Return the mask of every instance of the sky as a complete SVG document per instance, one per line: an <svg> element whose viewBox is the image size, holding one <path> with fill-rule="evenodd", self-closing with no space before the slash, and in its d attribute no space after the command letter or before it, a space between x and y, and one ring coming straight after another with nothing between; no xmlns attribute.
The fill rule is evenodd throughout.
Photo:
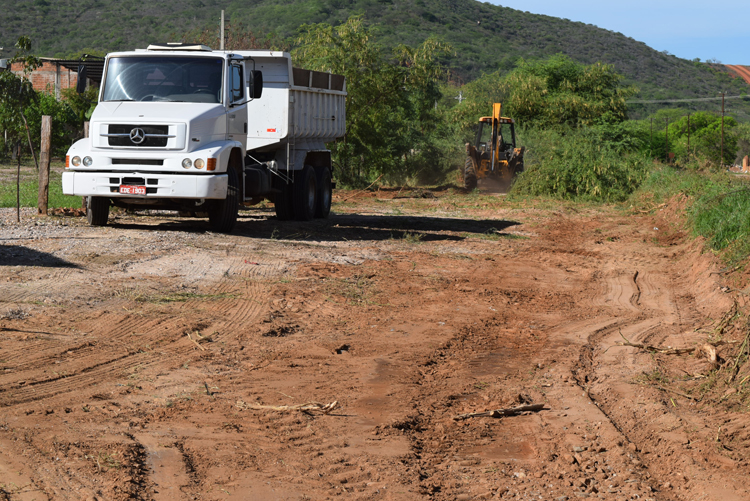
<svg viewBox="0 0 750 501"><path fill-rule="evenodd" d="M592 24L605 29L621 33L626 36L645 43L656 50L665 51L685 59L699 58L703 61L714 59L726 64L750 65L750 0L724 0L719 2L688 0L632 0L628 1L604 0L490 0L488 3L530 12Z"/></svg>

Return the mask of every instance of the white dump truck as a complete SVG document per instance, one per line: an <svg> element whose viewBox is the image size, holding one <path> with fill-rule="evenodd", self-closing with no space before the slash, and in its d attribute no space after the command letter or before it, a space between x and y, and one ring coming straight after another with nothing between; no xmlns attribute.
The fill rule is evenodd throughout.
<svg viewBox="0 0 750 501"><path fill-rule="evenodd" d="M64 194L87 197L87 215L90 225L106 225L110 206L132 209L164 209L208 217L212 230L229 233L235 225L240 206L249 206L267 199L273 202L278 219L308 220L329 215L333 188L331 154L324 144L344 136L346 83L343 76L293 67L289 53L273 51L217 51L203 45L161 44L130 52L111 53L107 56L97 105L90 120L89 137L76 142L68 151L62 181Z"/></svg>

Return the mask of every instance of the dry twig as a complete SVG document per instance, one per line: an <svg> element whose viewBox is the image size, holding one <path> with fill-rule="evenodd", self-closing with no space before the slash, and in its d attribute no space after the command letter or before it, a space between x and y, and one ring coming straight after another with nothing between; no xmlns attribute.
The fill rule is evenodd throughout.
<svg viewBox="0 0 750 501"><path fill-rule="evenodd" d="M634 212L645 214L651 213L653 211L657 209L665 207L668 203L663 203L658 205L652 206L651 208L644 210L640 210Z"/></svg>
<svg viewBox="0 0 750 501"><path fill-rule="evenodd" d="M513 416L525 412L537 412L544 409L544 404L534 404L530 405L523 405L512 408L501 409L464 414L456 416L452 419L457 420L463 420L475 417L496 417Z"/></svg>
<svg viewBox="0 0 750 501"><path fill-rule="evenodd" d="M718 365L718 359L715 347L726 344L733 344L734 342L717 341L717 342L703 344L703 345L690 348L664 348L638 343L631 343L620 331L620 335L626 341L619 343L615 346L625 346L637 348L651 353L655 353L671 355L682 355L695 353L697 351L701 351L705 352L706 356L714 366Z"/></svg>
<svg viewBox="0 0 750 501"><path fill-rule="evenodd" d="M309 402L304 404L275 406L271 405L249 404L240 400L238 400L235 406L242 410L262 410L287 411L300 411L308 413L315 412L320 412L324 414L328 414L338 406L337 400L328 404L323 404L316 402Z"/></svg>
<svg viewBox="0 0 750 501"><path fill-rule="evenodd" d="M383 177L384 174L381 174L379 177L363 190L359 190L355 192L348 197L344 199L340 200L343 202L348 200L358 195L359 194L364 192L368 190Z"/></svg>
<svg viewBox="0 0 750 501"><path fill-rule="evenodd" d="M198 342L198 341L192 338L189 332L187 332L187 337L194 343L203 351L205 351L205 348L202 347Z"/></svg>

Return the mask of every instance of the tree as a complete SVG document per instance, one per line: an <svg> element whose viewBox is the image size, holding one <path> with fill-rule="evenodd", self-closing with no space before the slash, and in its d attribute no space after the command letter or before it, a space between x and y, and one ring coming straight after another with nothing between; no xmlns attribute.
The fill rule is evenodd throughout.
<svg viewBox="0 0 750 501"><path fill-rule="evenodd" d="M440 118L434 108L441 95L439 84L444 74L439 58L448 53L449 47L433 38L414 48L401 45L389 55L376 43L371 32L363 23L361 17L352 17L336 28L326 23L303 26L293 54L296 64L307 68L344 75L347 83L347 113L346 138L330 146L339 169L338 177L345 183L356 184L381 176L391 180L402 180L439 164L436 143L440 128Z"/></svg>
<svg viewBox="0 0 750 501"><path fill-rule="evenodd" d="M20 139L25 128L29 146L36 161L29 131L27 118L24 111L29 105L37 100L37 95L27 77L29 73L39 66L39 60L31 55L24 55L31 49L31 43L28 37L21 36L15 45L18 50L14 57L10 59L10 63L21 63L23 68L23 76L19 76L10 71L0 72L0 124L9 134L15 145Z"/></svg>
<svg viewBox="0 0 750 501"><path fill-rule="evenodd" d="M541 61L529 62L521 60L516 69L504 76L498 72L492 73L466 85L462 89L466 99L455 111L455 119L466 126L476 123L477 118L488 114L493 102L503 102L503 114L512 117L523 127L587 126L602 123L619 123L627 119L626 99L638 92L635 87L622 87L622 76L616 73L613 66L600 63L582 65L560 54Z"/></svg>

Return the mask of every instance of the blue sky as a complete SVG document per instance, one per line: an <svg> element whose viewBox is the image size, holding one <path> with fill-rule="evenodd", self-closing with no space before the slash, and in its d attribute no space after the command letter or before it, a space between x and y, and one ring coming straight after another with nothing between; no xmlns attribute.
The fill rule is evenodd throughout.
<svg viewBox="0 0 750 501"><path fill-rule="evenodd" d="M643 42L656 50L668 52L685 59L716 59L725 64L750 64L750 0L725 0L717 3L692 0L637 0L623 1L601 0L490 0L490 3L533 13L558 17L591 24L613 31Z"/></svg>

